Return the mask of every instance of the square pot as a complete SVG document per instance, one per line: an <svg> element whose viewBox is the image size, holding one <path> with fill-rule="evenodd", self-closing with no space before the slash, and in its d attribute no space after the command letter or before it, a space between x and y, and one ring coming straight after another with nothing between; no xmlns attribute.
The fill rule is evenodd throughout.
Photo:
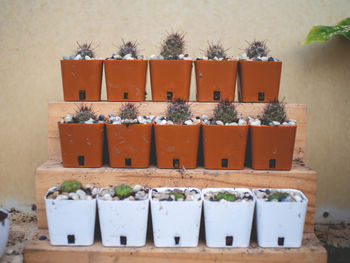
<svg viewBox="0 0 350 263"><path fill-rule="evenodd" d="M243 126L219 125L202 125L202 138L204 157L204 167L207 169L244 169L244 164L247 140L248 129L248 125Z"/></svg>
<svg viewBox="0 0 350 263"><path fill-rule="evenodd" d="M234 101L235 93L236 80L237 68L238 61L234 60L217 61L205 60L197 60L194 62L195 66L196 77L197 97L197 101L210 102L218 102L224 100Z"/></svg>
<svg viewBox="0 0 350 263"><path fill-rule="evenodd" d="M147 60L105 60L104 62L106 83L107 93L107 101L145 101L145 90L146 80L147 64L148 64Z"/></svg>
<svg viewBox="0 0 350 263"><path fill-rule="evenodd" d="M59 132L63 166L66 167L102 167L103 150L104 128L104 123L89 124L75 123L58 123Z"/></svg>
<svg viewBox="0 0 350 263"><path fill-rule="evenodd" d="M107 200L97 199L102 241L103 246L144 246L146 242L147 225L149 205L149 200L148 198L144 200Z"/></svg>
<svg viewBox="0 0 350 263"><path fill-rule="evenodd" d="M199 139L200 129L200 125L163 125L155 124L154 127L155 137L155 141L157 164L157 168L181 168L185 167L186 169L195 168L197 167L197 159Z"/></svg>
<svg viewBox="0 0 350 263"><path fill-rule="evenodd" d="M249 189L243 188L206 188L202 190L202 195L204 210L206 245L209 247L248 247L250 242L251 231L255 205L255 198ZM253 197L252 201L237 202L223 201L212 201L204 199L204 195L209 192L219 192L222 191L236 191L242 193L248 192Z"/></svg>
<svg viewBox="0 0 350 263"><path fill-rule="evenodd" d="M112 167L129 168L145 168L149 167L152 131L152 124L106 124L108 146L110 166Z"/></svg>
<svg viewBox="0 0 350 263"><path fill-rule="evenodd" d="M101 88L102 78L103 64L103 60L61 60L61 69L63 89L64 99L66 101L101 101Z"/></svg>
<svg viewBox="0 0 350 263"><path fill-rule="evenodd" d="M154 243L156 247L196 247L198 243L202 206L202 200L192 201L161 201L152 199L152 190L150 196L151 211L152 219ZM176 189L164 187L162 188L154 188L159 192L169 189ZM200 190L196 188L190 188L190 190L195 189L200 193ZM182 190L187 188L175 188Z"/></svg>
<svg viewBox="0 0 350 263"><path fill-rule="evenodd" d="M3 209L0 208L0 260L4 252L5 252L8 240L10 224L10 220L9 219L10 215L7 210Z"/></svg>
<svg viewBox="0 0 350 263"><path fill-rule="evenodd" d="M238 85L239 93L239 100L242 102L270 102L278 100L280 81L281 76L282 62L268 61L239 61L238 73L239 77Z"/></svg>
<svg viewBox="0 0 350 263"><path fill-rule="evenodd" d="M250 126L251 138L252 169L275 170L290 170L292 166L293 154L295 141L296 131L297 126Z"/></svg>
<svg viewBox="0 0 350 263"><path fill-rule="evenodd" d="M189 101L190 85L191 79L192 61L188 60L150 60L151 87L152 91L152 101L172 101L176 99L181 99L185 101Z"/></svg>
<svg viewBox="0 0 350 263"><path fill-rule="evenodd" d="M301 247L306 212L308 200L302 192L292 189L279 189L277 190L293 191L297 192L302 196L303 200L302 202L268 202L256 197L256 221L258 245L261 247ZM254 188L253 192L256 196L256 192L260 190Z"/></svg>

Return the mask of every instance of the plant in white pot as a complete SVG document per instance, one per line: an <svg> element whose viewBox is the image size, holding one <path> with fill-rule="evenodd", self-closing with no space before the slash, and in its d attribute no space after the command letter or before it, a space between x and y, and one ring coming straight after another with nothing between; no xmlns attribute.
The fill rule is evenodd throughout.
<svg viewBox="0 0 350 263"><path fill-rule="evenodd" d="M7 244L8 240L9 230L10 225L9 218L10 217L8 211L0 208L0 258L1 258L5 251Z"/></svg>

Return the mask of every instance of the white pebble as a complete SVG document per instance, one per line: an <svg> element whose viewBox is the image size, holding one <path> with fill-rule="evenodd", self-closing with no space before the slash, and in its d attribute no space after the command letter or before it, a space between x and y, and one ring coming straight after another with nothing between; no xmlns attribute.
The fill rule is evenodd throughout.
<svg viewBox="0 0 350 263"><path fill-rule="evenodd" d="M170 120L169 120L165 123L168 125L173 125L174 123Z"/></svg>
<svg viewBox="0 0 350 263"><path fill-rule="evenodd" d="M183 59L184 58L184 54L180 54L179 57L179 59Z"/></svg>
<svg viewBox="0 0 350 263"><path fill-rule="evenodd" d="M208 120L209 119L207 115L204 114L201 116L202 120Z"/></svg>
<svg viewBox="0 0 350 263"><path fill-rule="evenodd" d="M153 54L150 56L150 60L154 60L157 59L157 56Z"/></svg>
<svg viewBox="0 0 350 263"><path fill-rule="evenodd" d="M272 126L279 126L280 124L280 122L276 121L272 121L271 125L272 123Z"/></svg>
<svg viewBox="0 0 350 263"><path fill-rule="evenodd" d="M106 193L105 195L104 193L103 200L107 200L105 201L109 200L113 200L112 196L108 193Z"/></svg>
<svg viewBox="0 0 350 263"><path fill-rule="evenodd" d="M247 125L247 124L246 120L241 118L240 120L239 118L238 125Z"/></svg>
<svg viewBox="0 0 350 263"><path fill-rule="evenodd" d="M219 120L215 122L217 123L215 124L220 125L224 125L224 123L220 120Z"/></svg>
<svg viewBox="0 0 350 263"><path fill-rule="evenodd" d="M126 54L123 58L123 59L127 59L132 58L132 54Z"/></svg>
<svg viewBox="0 0 350 263"><path fill-rule="evenodd" d="M81 55L79 54L76 56L75 56L74 60L78 60L82 59Z"/></svg>
<svg viewBox="0 0 350 263"><path fill-rule="evenodd" d="M161 121L160 124L163 125L167 124L167 121L165 119Z"/></svg>
<svg viewBox="0 0 350 263"><path fill-rule="evenodd" d="M183 123L186 125L192 125L192 120L187 120Z"/></svg>
<svg viewBox="0 0 350 263"><path fill-rule="evenodd" d="M91 58L89 56L85 56L85 60L90 60Z"/></svg>
<svg viewBox="0 0 350 263"><path fill-rule="evenodd" d="M64 122L71 122L72 120L72 116L69 114L68 113L64 119Z"/></svg>

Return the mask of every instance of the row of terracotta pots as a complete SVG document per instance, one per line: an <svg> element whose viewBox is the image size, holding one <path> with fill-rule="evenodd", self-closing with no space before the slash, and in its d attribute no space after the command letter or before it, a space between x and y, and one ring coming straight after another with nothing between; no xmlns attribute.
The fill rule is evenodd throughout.
<svg viewBox="0 0 350 263"><path fill-rule="evenodd" d="M196 73L197 93L197 100L210 102L224 100L234 101L237 70L239 78L239 100L243 102L270 102L278 99L282 62L270 61L242 61L230 60L224 61L194 60ZM148 60L62 60L61 64L64 101L100 101L103 64L105 65L105 72L108 101L144 101L147 69ZM149 60L152 94L152 101L170 101L178 97L188 102L189 98L192 64L191 60Z"/></svg>
<svg viewBox="0 0 350 263"><path fill-rule="evenodd" d="M104 136L104 127L106 127L110 167L143 168L149 167L152 135L152 125L154 129L155 147L158 168L196 168L201 128L202 126L202 141L204 156L204 167L208 169L244 169L247 141L249 141L253 169L276 170L291 170L296 130L296 126L266 126L192 125L127 124L107 124L101 123L93 124L59 123L59 128L63 167L102 167ZM248 130L250 130L250 140L248 140Z"/></svg>

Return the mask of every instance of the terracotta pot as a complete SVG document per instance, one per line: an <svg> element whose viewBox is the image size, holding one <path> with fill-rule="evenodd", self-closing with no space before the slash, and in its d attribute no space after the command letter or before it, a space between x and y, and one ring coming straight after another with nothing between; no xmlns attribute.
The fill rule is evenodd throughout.
<svg viewBox="0 0 350 263"><path fill-rule="evenodd" d="M58 123L59 129L62 157L63 167L102 167L103 148L104 128L104 123L89 124L71 123Z"/></svg>
<svg viewBox="0 0 350 263"><path fill-rule="evenodd" d="M105 71L107 94L107 101L144 101L145 99L146 71L147 73L147 60L105 60L104 63L105 67Z"/></svg>
<svg viewBox="0 0 350 263"><path fill-rule="evenodd" d="M152 91L152 101L171 101L178 98L188 101L189 100L190 84L191 77L192 61L188 60L150 60L151 85Z"/></svg>
<svg viewBox="0 0 350 263"><path fill-rule="evenodd" d="M293 155L295 140L296 130L296 126L250 126L251 136L251 143L252 165L252 169L275 170L290 170L292 166Z"/></svg>
<svg viewBox="0 0 350 263"><path fill-rule="evenodd" d="M225 100L234 101L236 81L237 67L238 62L233 60L221 61L197 60L193 63L195 63L196 78L197 94L197 101L210 102Z"/></svg>
<svg viewBox="0 0 350 263"><path fill-rule="evenodd" d="M266 61L239 61L238 73L239 75L238 87L239 91L239 100L242 102L270 102L278 100L280 81L281 76L282 62Z"/></svg>
<svg viewBox="0 0 350 263"><path fill-rule="evenodd" d="M109 152L110 167L145 168L149 167L150 156L151 142L152 128L152 124L106 124L108 146Z"/></svg>
<svg viewBox="0 0 350 263"><path fill-rule="evenodd" d="M244 169L244 164L245 156L248 130L248 126L212 125L202 125L203 137L204 163L205 169Z"/></svg>
<svg viewBox="0 0 350 263"><path fill-rule="evenodd" d="M61 67L62 79L64 98L65 101L101 101L101 84L102 80L103 60L61 60Z"/></svg>
<svg viewBox="0 0 350 263"><path fill-rule="evenodd" d="M186 169L195 168L197 167L197 158L199 139L200 125L159 125L155 124L154 126L155 138L157 165L158 168L181 168L185 167Z"/></svg>

